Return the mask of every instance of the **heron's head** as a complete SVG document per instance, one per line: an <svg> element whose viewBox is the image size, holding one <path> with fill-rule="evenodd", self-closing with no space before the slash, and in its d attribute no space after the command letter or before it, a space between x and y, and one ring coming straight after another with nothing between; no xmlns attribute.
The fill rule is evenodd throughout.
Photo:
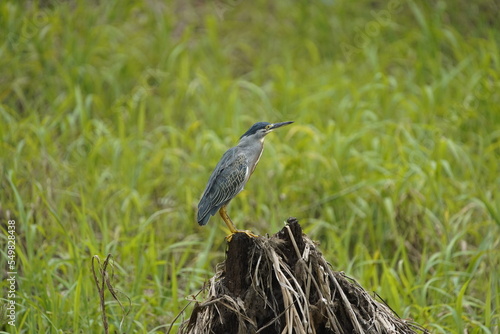
<svg viewBox="0 0 500 334"><path fill-rule="evenodd" d="M267 134L280 127L293 123L293 121L290 121L286 122L276 123L260 122L256 123L240 137L240 141L241 140L245 138L249 139L262 140Z"/></svg>

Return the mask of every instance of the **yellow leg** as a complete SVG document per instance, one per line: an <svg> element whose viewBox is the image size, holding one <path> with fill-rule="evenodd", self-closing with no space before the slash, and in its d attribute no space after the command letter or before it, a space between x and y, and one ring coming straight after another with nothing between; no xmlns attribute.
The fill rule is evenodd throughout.
<svg viewBox="0 0 500 334"><path fill-rule="evenodd" d="M226 211L225 206L222 206L219 211L220 214L222 218L228 227L231 233L233 234L238 232L229 216Z"/></svg>
<svg viewBox="0 0 500 334"><path fill-rule="evenodd" d="M225 238L230 242L232 238L232 236L236 233L244 233L248 235L248 236L252 238L259 237L247 230L237 230L234 225L234 224L227 213L225 206L222 206L219 211L219 213L231 232L232 233Z"/></svg>

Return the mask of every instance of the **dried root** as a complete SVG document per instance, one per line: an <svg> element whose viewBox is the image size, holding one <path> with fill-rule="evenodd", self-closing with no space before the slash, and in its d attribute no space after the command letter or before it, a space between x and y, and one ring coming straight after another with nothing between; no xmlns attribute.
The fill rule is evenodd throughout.
<svg viewBox="0 0 500 334"><path fill-rule="evenodd" d="M207 301L196 304L189 320L182 324L180 333L236 333L240 334L255 333L286 333L290 334L325 333L428 333L425 329L409 321L403 320L396 316L388 306L374 299L361 286L341 272L333 271L313 242L303 234L301 228L296 219L290 218L287 225L279 232L271 237L250 238L242 233L235 234L229 245L225 262L220 265L215 276L209 282Z"/></svg>

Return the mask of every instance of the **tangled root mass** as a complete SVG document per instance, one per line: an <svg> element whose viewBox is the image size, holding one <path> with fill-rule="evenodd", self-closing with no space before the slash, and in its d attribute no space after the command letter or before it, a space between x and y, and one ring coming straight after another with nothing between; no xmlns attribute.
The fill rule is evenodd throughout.
<svg viewBox="0 0 500 334"><path fill-rule="evenodd" d="M307 236L303 235L302 230L296 219L290 218L287 225L280 231L271 237L250 238L244 232L234 235L228 247L225 261L219 265L217 272L208 284L208 295L205 301L196 304L189 320L182 324L180 333L236 333L240 334L255 333L305 333L428 333L425 329L414 323L397 317L387 305L375 299L358 284L343 273L334 271L315 245Z"/></svg>

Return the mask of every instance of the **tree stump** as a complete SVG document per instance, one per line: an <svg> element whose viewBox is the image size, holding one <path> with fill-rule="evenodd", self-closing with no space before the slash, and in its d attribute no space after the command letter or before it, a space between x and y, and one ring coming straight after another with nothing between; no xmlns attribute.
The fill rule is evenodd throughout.
<svg viewBox="0 0 500 334"><path fill-rule="evenodd" d="M301 227L295 218L289 218L285 227L273 236L252 238L243 233L235 234L229 244L225 261L219 265L215 276L210 279L207 289L208 295L206 300L196 304L190 318L182 324L179 332L196 334L209 333L236 333L240 334L255 333L271 334L280 333L428 333L425 329L410 321L399 319L388 306L376 300L358 284L343 273L333 271L316 246L307 236L303 235Z"/></svg>

